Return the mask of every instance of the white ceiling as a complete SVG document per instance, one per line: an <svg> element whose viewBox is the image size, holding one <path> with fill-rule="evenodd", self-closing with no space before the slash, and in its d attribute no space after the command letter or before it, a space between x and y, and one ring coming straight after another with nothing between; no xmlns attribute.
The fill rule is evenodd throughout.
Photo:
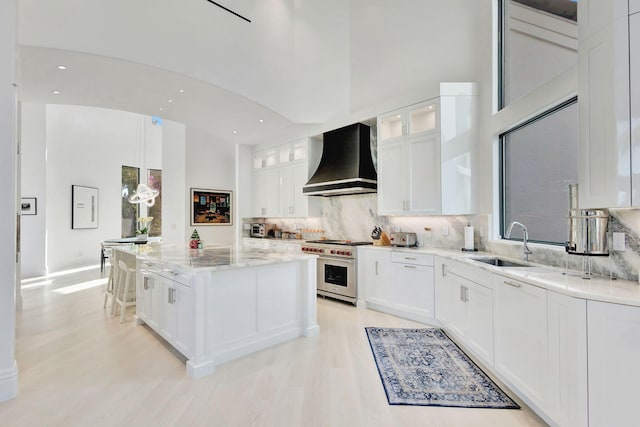
<svg viewBox="0 0 640 427"><path fill-rule="evenodd" d="M383 111L437 95L438 81L476 80L476 62L487 55L477 48L486 38L468 37L476 32L478 16L490 17L491 0L404 0L398 3L379 0L223 0L218 2L252 20L251 24L204 0L161 1L157 0L55 0L19 0L20 94L22 102L60 103L97 106L160 116L202 129L220 141L235 143L255 143L312 134L374 116ZM435 57L443 49L456 55ZM67 71L56 70L59 64L67 65ZM455 21L461 28L450 25Z"/></svg>

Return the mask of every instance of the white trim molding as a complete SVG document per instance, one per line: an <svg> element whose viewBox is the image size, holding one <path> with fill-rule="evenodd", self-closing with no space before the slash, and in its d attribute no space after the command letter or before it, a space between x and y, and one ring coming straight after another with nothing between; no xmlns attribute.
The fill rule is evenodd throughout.
<svg viewBox="0 0 640 427"><path fill-rule="evenodd" d="M0 403L17 397L18 391L18 372L17 363L15 360L14 363L13 368L6 370L0 371Z"/></svg>

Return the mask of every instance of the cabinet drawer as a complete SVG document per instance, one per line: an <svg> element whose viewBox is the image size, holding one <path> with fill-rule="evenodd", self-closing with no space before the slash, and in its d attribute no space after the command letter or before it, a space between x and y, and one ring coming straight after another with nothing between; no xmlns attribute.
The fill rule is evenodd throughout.
<svg viewBox="0 0 640 427"><path fill-rule="evenodd" d="M409 264L421 265L426 266L434 266L434 256L429 254L418 253L414 253L399 251L392 251L391 256L392 262L398 263Z"/></svg>
<svg viewBox="0 0 640 427"><path fill-rule="evenodd" d="M151 273L180 283L188 287L191 286L190 274L186 271L181 270L174 267L170 267L164 264L151 262L144 260L138 263L138 268L142 274L147 273Z"/></svg>

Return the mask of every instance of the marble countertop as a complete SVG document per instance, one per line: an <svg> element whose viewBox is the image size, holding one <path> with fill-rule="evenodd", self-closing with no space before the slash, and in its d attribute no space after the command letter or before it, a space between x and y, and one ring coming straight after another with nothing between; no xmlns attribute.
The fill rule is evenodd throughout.
<svg viewBox="0 0 640 427"><path fill-rule="evenodd" d="M640 283L632 281L599 277L593 277L589 279L583 279L580 272L531 263L529 267L497 267L471 259L475 257L496 257L496 254L484 252L463 253L459 250L455 250L425 247L421 248L410 248L367 246L366 250L383 250L431 254L466 263L504 277L522 281L546 289L577 298L636 306L640 306ZM523 261L500 256L498 257L517 262Z"/></svg>
<svg viewBox="0 0 640 427"><path fill-rule="evenodd" d="M272 249L267 250L224 245L216 246L206 246L201 249L191 249L182 245L170 245L155 243L154 244L138 245L131 247L117 248L135 255L141 259L156 263L170 265L175 268L197 272L208 270L222 270L256 266L284 262L288 262L314 258L318 256L303 253L279 251Z"/></svg>

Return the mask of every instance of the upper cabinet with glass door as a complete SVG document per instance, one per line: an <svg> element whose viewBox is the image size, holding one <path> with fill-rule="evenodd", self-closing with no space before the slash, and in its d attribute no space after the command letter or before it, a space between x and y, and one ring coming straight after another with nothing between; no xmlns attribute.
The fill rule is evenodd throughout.
<svg viewBox="0 0 640 427"><path fill-rule="evenodd" d="M439 117L438 98L423 102L390 112L378 118L378 141L382 142L406 136L413 136L428 132L434 132L439 130Z"/></svg>

